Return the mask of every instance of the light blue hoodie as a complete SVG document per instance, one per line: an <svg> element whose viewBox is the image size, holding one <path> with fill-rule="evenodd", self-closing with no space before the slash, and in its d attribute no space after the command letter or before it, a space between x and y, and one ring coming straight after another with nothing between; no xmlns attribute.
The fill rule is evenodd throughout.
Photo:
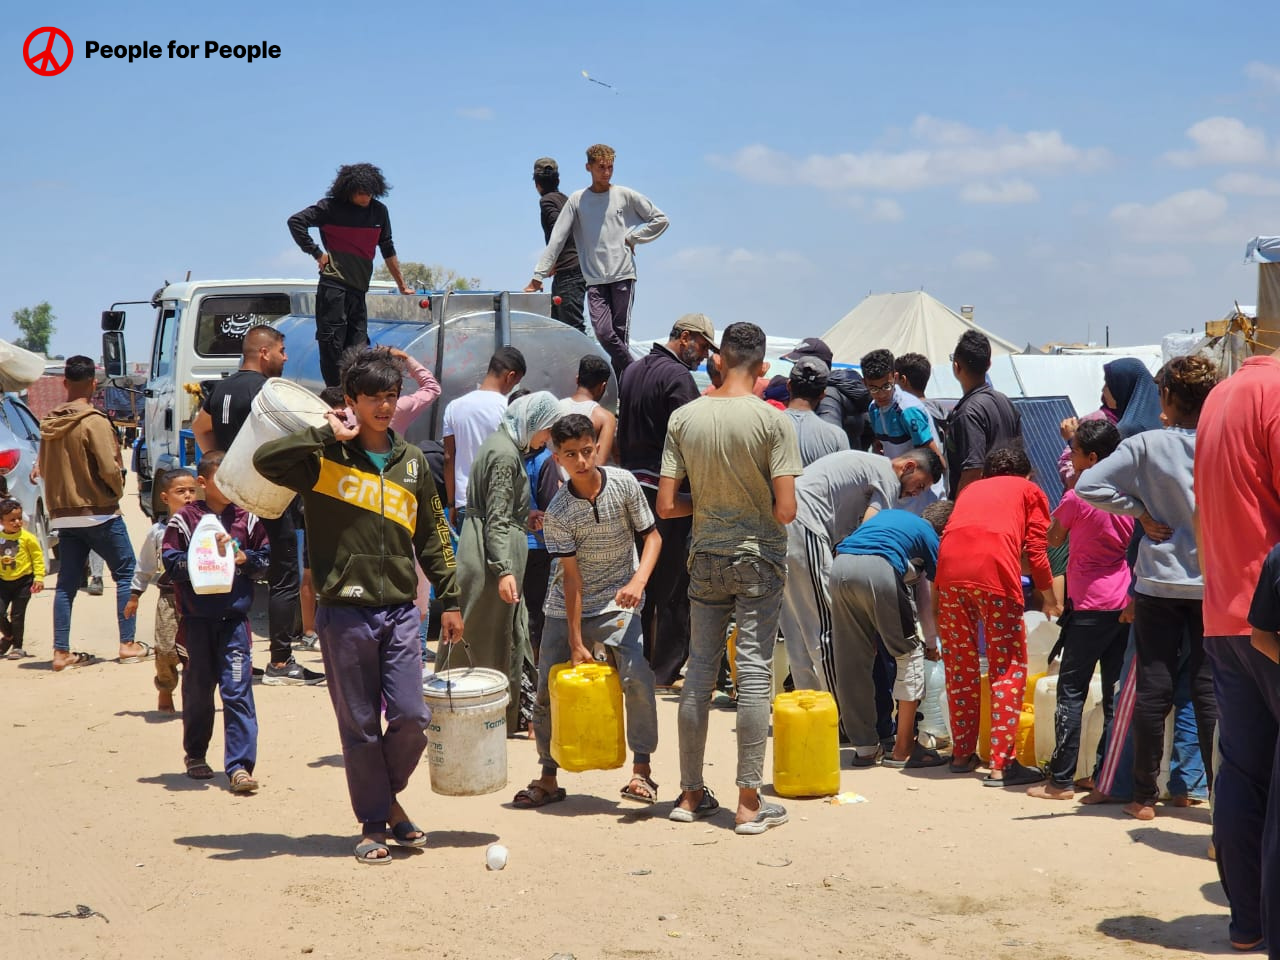
<svg viewBox="0 0 1280 960"><path fill-rule="evenodd" d="M1139 518L1144 512L1173 529L1173 537L1158 545L1145 536L1141 539L1135 569L1135 592L1148 596L1187 599L1202 599L1203 581L1198 560L1193 523L1194 507L1193 477L1195 430L1169 428L1144 432L1123 440L1112 454L1079 475L1074 492L1085 501L1105 511Z"/></svg>

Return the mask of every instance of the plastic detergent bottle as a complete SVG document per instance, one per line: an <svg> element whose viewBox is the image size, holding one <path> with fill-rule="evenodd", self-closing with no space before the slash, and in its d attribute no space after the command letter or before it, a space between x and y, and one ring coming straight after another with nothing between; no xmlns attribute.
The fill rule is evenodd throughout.
<svg viewBox="0 0 1280 960"><path fill-rule="evenodd" d="M223 594L231 591L235 574L235 542L226 544L220 554L216 537L226 532L215 514L207 513L201 517L191 535L187 556L189 577L193 591L197 594Z"/></svg>
<svg viewBox="0 0 1280 960"><path fill-rule="evenodd" d="M840 769L837 707L831 693L803 690L777 695L773 707L774 742L773 747L774 771L774 787L779 796L790 797L835 795L840 789Z"/></svg>
<svg viewBox="0 0 1280 960"><path fill-rule="evenodd" d="M614 769L622 766L626 757L622 692L618 671L607 663L587 662L574 667L569 662L552 667L549 680L552 722L551 754L559 766L571 772Z"/></svg>

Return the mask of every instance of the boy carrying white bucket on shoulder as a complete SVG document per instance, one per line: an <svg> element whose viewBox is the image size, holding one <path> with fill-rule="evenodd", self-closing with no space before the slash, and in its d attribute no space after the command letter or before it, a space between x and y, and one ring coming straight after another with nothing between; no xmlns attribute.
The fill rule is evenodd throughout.
<svg viewBox="0 0 1280 960"><path fill-rule="evenodd" d="M342 390L357 425L350 427L334 412L326 414L327 424L265 443L255 454L254 465L265 479L301 493L317 602L316 627L340 734L349 793L362 834L354 853L361 864L389 864L388 830L400 846L425 847L427 834L412 822L399 800L425 749L430 712L424 702L415 556L435 587L442 604L441 643L452 644L463 639L454 556L438 493L423 453L390 429L405 370L386 348L367 348L354 355L342 370ZM386 725L383 729L381 704L385 701Z"/></svg>
<svg viewBox="0 0 1280 960"><path fill-rule="evenodd" d="M264 527L259 519L230 501L217 485L216 474L223 460L222 451L205 452L197 469L197 481L206 499L192 501L176 512L167 525L163 540L162 563L175 589L188 663L182 675L183 733L186 773L191 779L208 780L214 775L205 755L214 729L214 689L219 691L223 708L224 740L224 766L233 794L252 794L260 787L253 775L256 764L258 727L252 688L251 635L248 617L254 597L254 579L269 568L270 548ZM198 594L193 585L187 554L201 518L213 514L224 530L216 536L219 551L234 550L235 572L229 593Z"/></svg>
<svg viewBox="0 0 1280 960"><path fill-rule="evenodd" d="M566 792L557 782L558 765L551 755L550 674L553 666L570 660L574 666L591 661L600 647L617 668L624 695L627 742L634 755L632 778L622 789L621 797L650 805L656 801L658 786L651 777L650 755L658 747L655 677L644 655L641 622L633 613L644 603L644 589L661 551L661 539L643 490L628 470L596 465L596 436L593 422L583 414L567 414L550 427L555 460L570 478L549 504L542 518L546 547L555 563L545 605L546 616L540 649L538 690L532 717L542 775L514 796L513 807L530 809L565 800ZM635 543L643 539L643 550L637 562Z"/></svg>

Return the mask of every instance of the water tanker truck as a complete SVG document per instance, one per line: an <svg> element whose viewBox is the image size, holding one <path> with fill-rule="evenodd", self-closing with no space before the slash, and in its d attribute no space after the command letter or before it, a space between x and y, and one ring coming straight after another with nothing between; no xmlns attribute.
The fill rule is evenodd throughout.
<svg viewBox="0 0 1280 960"><path fill-rule="evenodd" d="M196 463L197 451L190 425L209 386L238 369L244 333L253 326L267 322L285 334L288 359L283 376L317 393L323 388L315 336L315 280L252 280L188 281L164 285L149 301L119 302L102 314L103 362L109 377L123 377L126 369L125 345L126 305L155 309L141 431L131 459L143 510L153 514L152 481L157 472ZM444 405L479 385L492 352L501 345L516 346L526 357L528 372L522 385L531 390L546 389L561 397L573 393L579 359L587 352L605 356L594 339L549 317L550 295L504 292L450 291L400 295L391 284L374 283L367 297L368 333L373 344L402 349L432 371L442 386L442 396L407 429L406 438L415 443L439 440ZM616 385L611 384L605 404L616 402ZM403 389L413 391L417 385L407 378Z"/></svg>

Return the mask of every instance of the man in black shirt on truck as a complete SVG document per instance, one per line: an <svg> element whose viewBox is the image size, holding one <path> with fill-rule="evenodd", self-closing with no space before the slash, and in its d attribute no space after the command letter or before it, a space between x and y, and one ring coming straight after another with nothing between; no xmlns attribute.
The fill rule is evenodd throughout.
<svg viewBox="0 0 1280 960"><path fill-rule="evenodd" d="M340 385L339 358L348 347L368 345L365 296L372 276L375 247L381 251L386 265L403 295L415 292L403 280L393 242L388 210L380 200L390 189L380 169L372 164L362 163L341 166L325 198L288 218L288 226L297 245L316 260L320 270L316 306L316 335L321 373L327 387ZM318 226L324 249L315 243L308 230Z"/></svg>
<svg viewBox="0 0 1280 960"><path fill-rule="evenodd" d="M550 316L586 334L583 310L586 286L581 270L574 239L570 236L555 263L552 289L553 303ZM535 161L533 176L534 184L540 195L540 213L545 242L549 242L552 231L568 197L559 190L560 179L557 162L553 158L543 157ZM557 296L560 302L553 302Z"/></svg>

